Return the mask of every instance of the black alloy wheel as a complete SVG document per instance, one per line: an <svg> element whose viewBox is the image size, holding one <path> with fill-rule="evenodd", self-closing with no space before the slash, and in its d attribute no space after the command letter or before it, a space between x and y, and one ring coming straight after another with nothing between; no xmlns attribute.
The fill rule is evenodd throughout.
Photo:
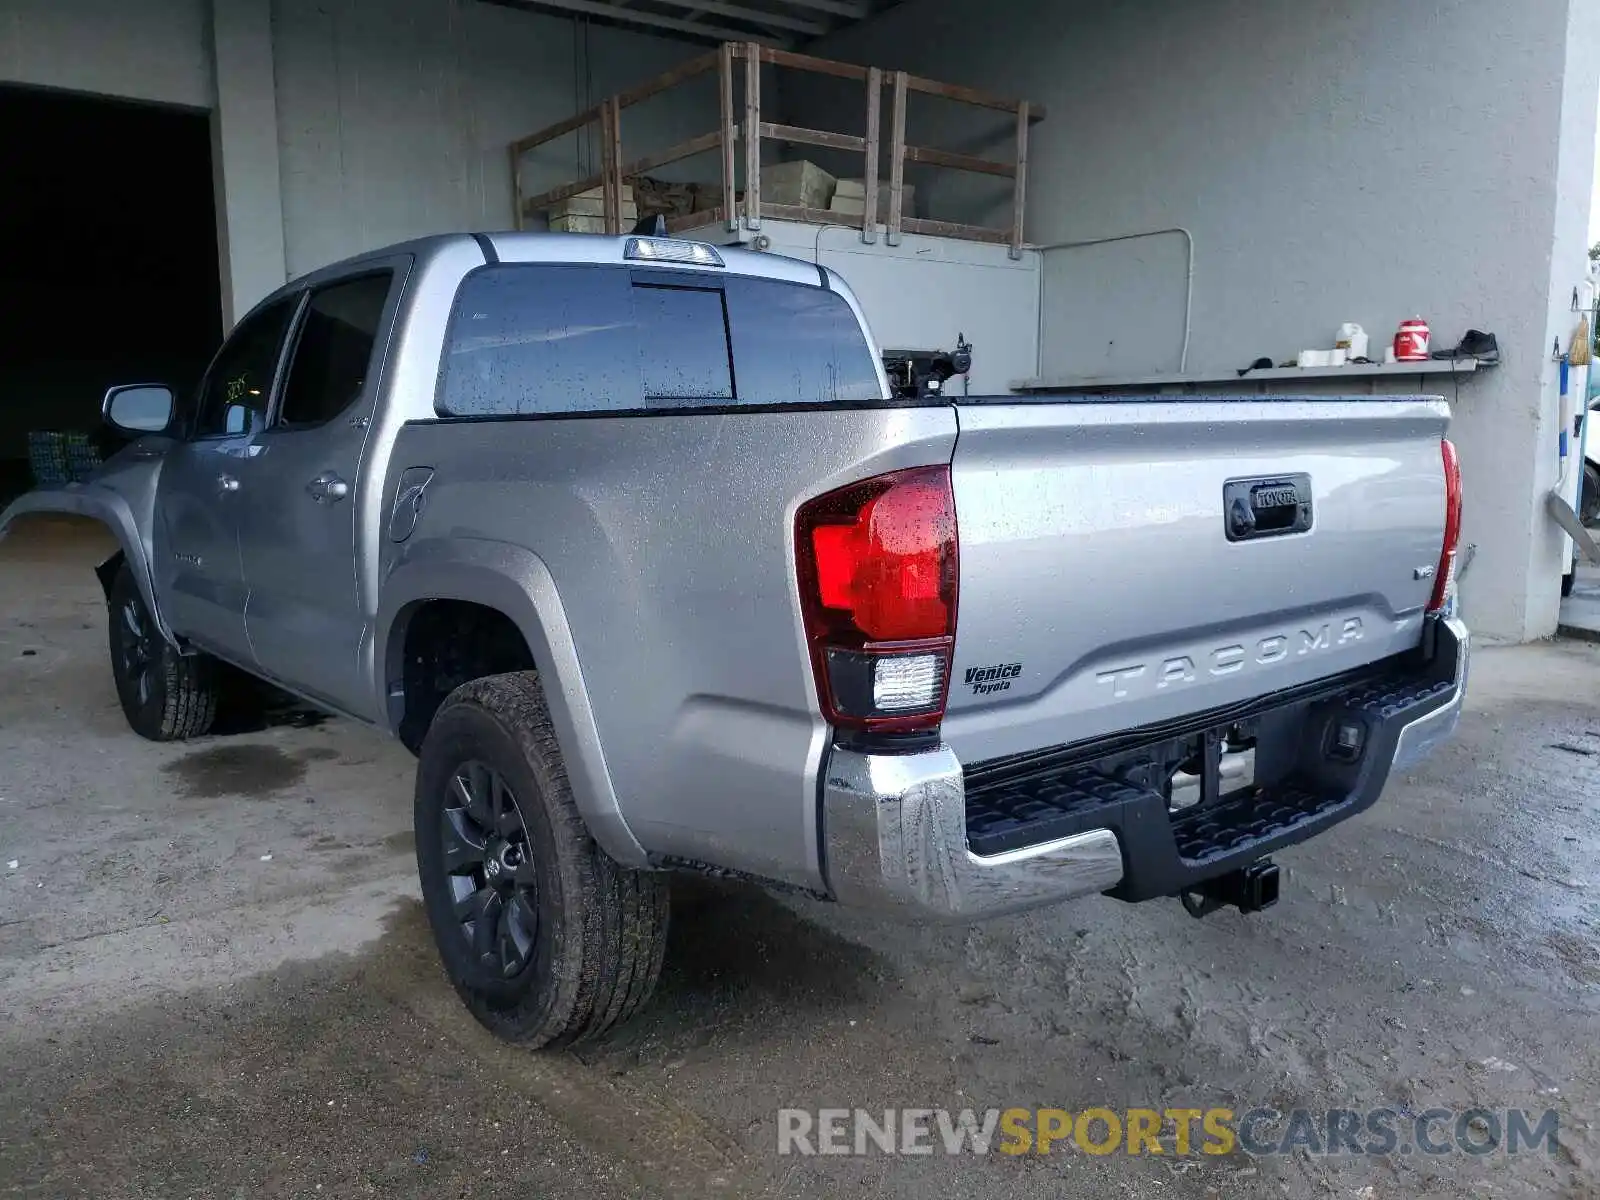
<svg viewBox="0 0 1600 1200"><path fill-rule="evenodd" d="M489 976L514 980L530 964L539 930L538 881L525 820L516 797L500 772L476 760L462 763L451 775L439 821L442 855L459 931L480 971Z"/></svg>
<svg viewBox="0 0 1600 1200"><path fill-rule="evenodd" d="M108 590L108 638L111 664L120 703L132 730L152 741L177 741L201 736L210 730L216 715L219 697L217 663L202 653L181 653L163 634L125 562L118 569Z"/></svg>
<svg viewBox="0 0 1600 1200"><path fill-rule="evenodd" d="M119 610L113 611L114 635L122 677L127 682L132 698L141 708L149 704L157 685L158 673L161 669L159 635L153 630L153 623L137 590L123 597Z"/></svg>
<svg viewBox="0 0 1600 1200"><path fill-rule="evenodd" d="M565 1046L600 1035L644 1006L659 976L669 922L668 886L662 873L622 866L596 843L578 810L538 676L526 671L483 677L458 686L433 715L420 750L413 812L423 906L447 977L473 1016L499 1037L531 1048Z"/></svg>

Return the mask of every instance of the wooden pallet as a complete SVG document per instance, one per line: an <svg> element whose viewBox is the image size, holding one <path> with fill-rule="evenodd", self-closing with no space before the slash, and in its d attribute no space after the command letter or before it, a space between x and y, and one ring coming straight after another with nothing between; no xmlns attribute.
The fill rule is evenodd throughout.
<svg viewBox="0 0 1600 1200"><path fill-rule="evenodd" d="M625 183L666 165L716 150L720 153L722 202L713 209L668 218L669 232L720 222L729 230L758 229L764 218L837 225L859 221L862 241L875 242L878 233L882 100L886 85L891 91L886 239L892 246L906 232L1010 245L1013 257L1020 256L1023 241L1029 127L1046 115L1042 107L908 74L806 55L749 42L726 44L509 145L514 220L520 230L524 220L592 188L602 189L604 229L613 236L624 232L621 199ZM761 193L762 141L821 147L863 155L863 213L846 221L841 213L763 201ZM761 68L763 64L862 82L865 92L865 136L858 136L762 120ZM905 164L909 163L1012 179L1013 202L1009 227L996 228L905 216ZM716 129L630 161L623 158L621 112L678 84L713 71L719 76L720 120ZM912 94L923 94L1015 115L1015 158L1005 162L906 143L906 110ZM524 155L556 138L599 124L601 172L528 196L523 194L520 178ZM736 71L743 64L743 113L736 106ZM738 188L738 147L744 145L743 193Z"/></svg>

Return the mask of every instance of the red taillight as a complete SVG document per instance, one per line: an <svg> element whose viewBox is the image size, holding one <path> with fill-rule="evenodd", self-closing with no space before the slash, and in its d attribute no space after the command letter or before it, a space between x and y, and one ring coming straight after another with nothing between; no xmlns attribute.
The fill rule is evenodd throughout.
<svg viewBox="0 0 1600 1200"><path fill-rule="evenodd" d="M1441 439L1441 451L1446 489L1445 532L1432 595L1427 611L1436 612L1444 608L1454 586L1457 551L1461 530L1462 504L1462 488L1459 461L1455 446L1447 439Z"/></svg>
<svg viewBox="0 0 1600 1200"><path fill-rule="evenodd" d="M823 714L835 725L892 732L935 728L944 711L955 628L958 570L956 519L948 466L902 470L852 484L802 504L796 519L796 553L803 610Z"/></svg>

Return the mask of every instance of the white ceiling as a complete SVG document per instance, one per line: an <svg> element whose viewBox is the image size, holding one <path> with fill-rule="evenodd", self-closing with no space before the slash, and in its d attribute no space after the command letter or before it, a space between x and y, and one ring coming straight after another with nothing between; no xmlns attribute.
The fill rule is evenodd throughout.
<svg viewBox="0 0 1600 1200"><path fill-rule="evenodd" d="M855 23L891 6L899 0L490 0L510 6L588 18L647 30L661 34L708 42L754 40L781 46L800 45Z"/></svg>

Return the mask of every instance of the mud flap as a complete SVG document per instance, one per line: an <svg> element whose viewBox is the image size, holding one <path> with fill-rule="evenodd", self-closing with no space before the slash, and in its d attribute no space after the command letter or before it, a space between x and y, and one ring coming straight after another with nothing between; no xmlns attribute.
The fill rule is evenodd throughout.
<svg viewBox="0 0 1600 1200"><path fill-rule="evenodd" d="M109 602L111 589L118 573L126 561L126 554L120 550L94 568L95 574L101 585L103 592Z"/></svg>

